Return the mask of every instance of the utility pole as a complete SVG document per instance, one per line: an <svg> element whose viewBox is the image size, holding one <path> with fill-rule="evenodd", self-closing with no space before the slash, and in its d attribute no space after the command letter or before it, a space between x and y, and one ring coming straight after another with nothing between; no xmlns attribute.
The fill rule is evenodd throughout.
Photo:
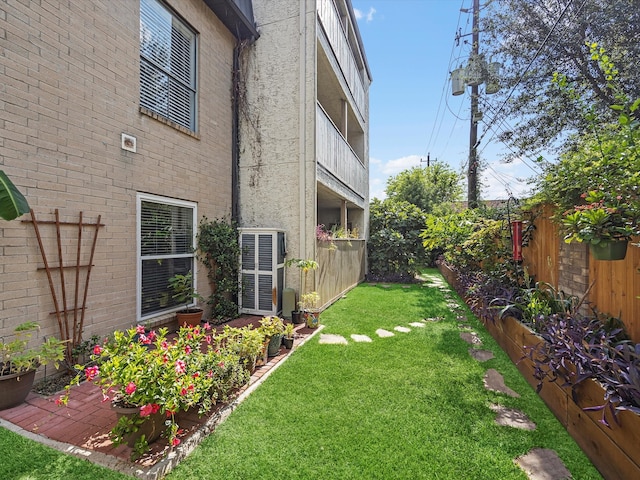
<svg viewBox="0 0 640 480"><path fill-rule="evenodd" d="M468 208L474 209L478 207L478 160L477 156L478 110L478 104L479 84L471 86L471 108L470 131L469 157L468 164ZM479 0L473 0L473 7L472 36L472 58L478 58L479 52Z"/></svg>

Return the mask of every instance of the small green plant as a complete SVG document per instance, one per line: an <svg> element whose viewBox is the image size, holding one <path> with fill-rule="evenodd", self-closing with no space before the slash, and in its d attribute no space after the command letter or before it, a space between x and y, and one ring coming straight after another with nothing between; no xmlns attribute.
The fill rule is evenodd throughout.
<svg viewBox="0 0 640 480"><path fill-rule="evenodd" d="M300 309L305 312L317 309L320 298L318 292L312 291L301 295L301 298L298 304Z"/></svg>
<svg viewBox="0 0 640 480"><path fill-rule="evenodd" d="M285 338L292 339L294 338L294 325L293 323L289 323L285 325L284 333L285 337Z"/></svg>
<svg viewBox="0 0 640 480"><path fill-rule="evenodd" d="M197 309L188 307L194 299L203 300L203 297L196 292L192 272L190 271L186 274L177 274L169 279L169 286L173 293L172 298L185 307L183 312L188 313L198 310Z"/></svg>
<svg viewBox="0 0 640 480"><path fill-rule="evenodd" d="M0 341L0 376L22 373L38 368L40 365L44 365L53 362L57 369L59 364L64 358L65 342L51 337L46 338L39 346L31 348L28 347L33 332L39 330L39 325L35 322L26 322L15 327L16 338L10 342Z"/></svg>
<svg viewBox="0 0 640 480"><path fill-rule="evenodd" d="M278 335L282 335L285 330L284 322L280 317L274 316L269 316L267 317L263 317L260 321L260 326L258 330L266 337L270 338Z"/></svg>

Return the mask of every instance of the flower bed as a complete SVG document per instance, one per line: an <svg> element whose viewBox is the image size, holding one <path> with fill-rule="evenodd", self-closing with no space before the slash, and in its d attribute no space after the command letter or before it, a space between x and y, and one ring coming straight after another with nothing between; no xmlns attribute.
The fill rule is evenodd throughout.
<svg viewBox="0 0 640 480"><path fill-rule="evenodd" d="M636 448L640 441L640 416L630 411L619 411L615 420L609 410L601 411L589 411L584 408L602 405L606 396L606 391L599 383L591 379L585 379L573 388L561 385L561 380L556 382L545 381L538 394L606 479L640 478L640 451ZM535 375L535 362L529 358L530 348L545 341L514 317L507 316L502 319L498 318L484 320L484 325L500 346L508 355L533 388L537 388L540 382ZM440 270L447 281L457 290L457 280L454 272L446 266L440 266ZM603 424L603 415L608 425Z"/></svg>

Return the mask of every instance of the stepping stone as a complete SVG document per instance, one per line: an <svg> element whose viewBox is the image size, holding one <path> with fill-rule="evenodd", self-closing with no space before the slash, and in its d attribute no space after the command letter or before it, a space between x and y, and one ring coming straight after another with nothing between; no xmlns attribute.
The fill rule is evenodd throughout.
<svg viewBox="0 0 640 480"><path fill-rule="evenodd" d="M515 463L525 472L530 480L567 480L572 478L570 473L554 450L549 449L535 448L526 454L515 459Z"/></svg>
<svg viewBox="0 0 640 480"><path fill-rule="evenodd" d="M379 329L375 332L379 337L383 338L387 337L391 337L395 335L394 333L383 329Z"/></svg>
<svg viewBox="0 0 640 480"><path fill-rule="evenodd" d="M352 334L351 337L355 342L359 342L360 343L364 342L368 343L372 342L372 339L366 335L354 334Z"/></svg>
<svg viewBox="0 0 640 480"><path fill-rule="evenodd" d="M387 289L391 287L391 285L385 284L384 285L380 285L381 287Z"/></svg>
<svg viewBox="0 0 640 480"><path fill-rule="evenodd" d="M471 331L472 330L472 326L468 324L460 323L459 322L458 327L461 330Z"/></svg>
<svg viewBox="0 0 640 480"><path fill-rule="evenodd" d="M536 425L522 412L518 410L508 408L501 405L491 404L490 409L496 413L496 424L503 426L508 426L514 428L531 431L536 429Z"/></svg>
<svg viewBox="0 0 640 480"><path fill-rule="evenodd" d="M484 362L494 358L494 355L492 351L475 349L474 348L470 348L469 350L469 354L476 360L480 362Z"/></svg>
<svg viewBox="0 0 640 480"><path fill-rule="evenodd" d="M463 322L467 322L468 320L467 316L465 315L458 315L456 318L457 321Z"/></svg>
<svg viewBox="0 0 640 480"><path fill-rule="evenodd" d="M406 289L410 289L412 287L409 285L404 285L400 288Z"/></svg>
<svg viewBox="0 0 640 480"><path fill-rule="evenodd" d="M482 345L482 342L475 332L461 332L460 334L460 338L464 340L466 342L472 345Z"/></svg>
<svg viewBox="0 0 640 480"><path fill-rule="evenodd" d="M347 340L343 336L334 334L320 334L319 344L339 344L346 345L348 344Z"/></svg>
<svg viewBox="0 0 640 480"><path fill-rule="evenodd" d="M412 322L408 325L419 328L423 328L425 327L425 323L421 322Z"/></svg>
<svg viewBox="0 0 640 480"><path fill-rule="evenodd" d="M518 393L506 386L503 376L495 369L490 369L485 373L484 380L485 389L505 394L515 398L519 398L520 396Z"/></svg>
<svg viewBox="0 0 640 480"><path fill-rule="evenodd" d="M411 329L406 327L398 326L394 327L394 330L403 333L407 333L411 332Z"/></svg>
<svg viewBox="0 0 640 480"><path fill-rule="evenodd" d="M436 322L440 321L444 319L444 317L429 317L421 320L423 321L421 322Z"/></svg>

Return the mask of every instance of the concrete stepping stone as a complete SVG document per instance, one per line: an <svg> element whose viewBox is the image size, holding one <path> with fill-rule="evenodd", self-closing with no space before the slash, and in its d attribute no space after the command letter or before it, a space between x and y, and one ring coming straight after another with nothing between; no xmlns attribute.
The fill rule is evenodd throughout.
<svg viewBox="0 0 640 480"><path fill-rule="evenodd" d="M347 339L340 335L334 334L320 334L319 344L338 344L347 345L348 343Z"/></svg>
<svg viewBox="0 0 640 480"><path fill-rule="evenodd" d="M515 463L525 472L530 480L567 480L572 478L571 474L555 451L550 449L535 448L526 454L515 459Z"/></svg>
<svg viewBox="0 0 640 480"><path fill-rule="evenodd" d="M519 398L520 396L518 393L506 386L503 376L496 369L490 369L485 373L484 380L485 389L505 394L515 398Z"/></svg>
<svg viewBox="0 0 640 480"><path fill-rule="evenodd" d="M458 327L460 330L471 331L473 327L471 325L463 323L460 323L459 322Z"/></svg>
<svg viewBox="0 0 640 480"><path fill-rule="evenodd" d="M461 332L460 334L460 338L464 340L466 342L472 345L482 345L482 342L475 332Z"/></svg>
<svg viewBox="0 0 640 480"><path fill-rule="evenodd" d="M364 343L368 343L372 342L372 339L366 335L356 334L352 334L351 337L355 342Z"/></svg>
<svg viewBox="0 0 640 480"><path fill-rule="evenodd" d="M496 423L502 426L506 426L519 429L532 431L536 429L536 425L530 420L526 414L518 410L505 407L501 405L491 404L490 409L496 413Z"/></svg>
<svg viewBox="0 0 640 480"><path fill-rule="evenodd" d="M445 319L443 318L445 317L430 317L420 320L423 322L438 322Z"/></svg>
<svg viewBox="0 0 640 480"><path fill-rule="evenodd" d="M411 329L406 327L401 326L397 326L393 328L395 329L393 330L404 333L408 333L411 332Z"/></svg>
<svg viewBox="0 0 640 480"><path fill-rule="evenodd" d="M469 350L469 354L476 360L480 362L484 362L494 358L494 355L492 351L476 349L474 348L470 348Z"/></svg>
<svg viewBox="0 0 640 480"><path fill-rule="evenodd" d="M381 287L386 289L391 288L391 285L385 284L379 286L381 286Z"/></svg>
<svg viewBox="0 0 640 480"><path fill-rule="evenodd" d="M468 317L465 315L458 315L456 318L457 321L462 322L466 322L468 321Z"/></svg>
<svg viewBox="0 0 640 480"><path fill-rule="evenodd" d="M409 325L413 327L422 328L424 328L425 327L425 323L421 322L410 322Z"/></svg>
<svg viewBox="0 0 640 480"><path fill-rule="evenodd" d="M383 329L377 329L375 333L381 338L391 337L395 335L394 333Z"/></svg>

